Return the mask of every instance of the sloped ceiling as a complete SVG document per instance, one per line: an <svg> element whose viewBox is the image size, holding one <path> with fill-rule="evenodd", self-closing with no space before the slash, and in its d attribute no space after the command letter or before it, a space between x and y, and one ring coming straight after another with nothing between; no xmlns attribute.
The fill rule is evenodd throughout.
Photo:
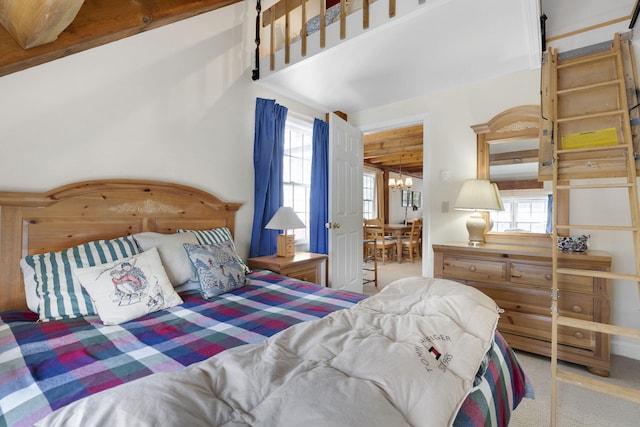
<svg viewBox="0 0 640 427"><path fill-rule="evenodd" d="M408 18L340 45L262 79L262 83L293 98L327 111L339 110L349 113L385 105L463 84L470 83L519 71L539 68L541 46L539 28L539 14L546 13L546 38L562 37L567 34L608 22L617 22L617 27L605 26L603 30L604 38L612 37L615 31L625 32L636 0L541 0L483 0L439 0L439 6L419 12ZM363 136L365 164L398 172L401 164L404 173L418 177L422 177L422 127L407 127Z"/></svg>
<svg viewBox="0 0 640 427"><path fill-rule="evenodd" d="M261 79L268 87L325 111L342 111L348 114L420 96L432 92L525 70L539 68L541 48L539 26L540 13L546 13L547 39L616 21L619 25L602 27L603 38L612 37L615 31L625 31L636 0L425 0L427 4L411 15L387 24L380 28L367 30L359 36Z"/></svg>
<svg viewBox="0 0 640 427"><path fill-rule="evenodd" d="M329 111L339 110L348 113L391 103L462 84L478 81L526 69L539 68L540 50L539 19L536 0L439 0L436 7L422 7L410 15L371 30L354 39L315 55L279 72L262 78L263 83L276 90L293 95L302 101Z"/></svg>

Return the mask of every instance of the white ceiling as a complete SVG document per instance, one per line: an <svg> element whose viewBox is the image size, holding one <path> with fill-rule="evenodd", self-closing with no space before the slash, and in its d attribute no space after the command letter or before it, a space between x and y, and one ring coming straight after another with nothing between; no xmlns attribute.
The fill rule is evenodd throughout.
<svg viewBox="0 0 640 427"><path fill-rule="evenodd" d="M261 82L276 91L307 104L328 111L340 110L348 114L464 84L471 83L515 72L539 67L541 49L539 27L540 9L548 16L547 35L560 34L572 25L580 28L602 22L602 17L610 19L630 14L636 0L541 0L518 0L427 0L427 4L420 7L408 16L404 16L381 27L368 30L356 38L344 42L270 75L264 71Z"/></svg>

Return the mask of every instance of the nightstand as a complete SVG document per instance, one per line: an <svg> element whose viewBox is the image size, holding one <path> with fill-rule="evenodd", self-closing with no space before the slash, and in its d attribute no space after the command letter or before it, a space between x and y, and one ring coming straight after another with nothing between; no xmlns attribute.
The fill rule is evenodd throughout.
<svg viewBox="0 0 640 427"><path fill-rule="evenodd" d="M248 258L248 264L251 269L267 269L283 275L321 285L325 286L328 281L328 256L323 254L319 254L307 252L296 252L294 257L279 257L276 255ZM322 281L322 265L325 264L325 282Z"/></svg>

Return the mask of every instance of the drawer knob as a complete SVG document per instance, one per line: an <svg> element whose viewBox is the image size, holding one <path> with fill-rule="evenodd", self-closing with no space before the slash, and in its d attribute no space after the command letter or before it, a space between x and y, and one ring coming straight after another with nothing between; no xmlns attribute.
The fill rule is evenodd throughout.
<svg viewBox="0 0 640 427"><path fill-rule="evenodd" d="M546 280L551 280L552 278L552 274L550 273L546 273L548 274L544 274L546 275L544 276Z"/></svg>
<svg viewBox="0 0 640 427"><path fill-rule="evenodd" d="M578 331L574 333L574 337L578 339L580 339L584 338L584 334L582 332Z"/></svg>
<svg viewBox="0 0 640 427"><path fill-rule="evenodd" d="M476 267L472 265L472 266L469 267L469 271L474 272L476 271Z"/></svg>
<svg viewBox="0 0 640 427"><path fill-rule="evenodd" d="M572 311L576 313L581 313L582 311L582 307L578 305L573 305L572 307Z"/></svg>

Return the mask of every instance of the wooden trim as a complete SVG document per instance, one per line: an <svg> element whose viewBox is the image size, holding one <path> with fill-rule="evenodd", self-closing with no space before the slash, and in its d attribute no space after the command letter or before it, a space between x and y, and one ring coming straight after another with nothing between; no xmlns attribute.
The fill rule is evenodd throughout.
<svg viewBox="0 0 640 427"><path fill-rule="evenodd" d="M0 28L0 77L9 74L124 38L236 3L242 0L168 0L149 2L122 0L111 0L107 2L96 0L86 0L73 21L55 42L23 50L4 28Z"/></svg>

